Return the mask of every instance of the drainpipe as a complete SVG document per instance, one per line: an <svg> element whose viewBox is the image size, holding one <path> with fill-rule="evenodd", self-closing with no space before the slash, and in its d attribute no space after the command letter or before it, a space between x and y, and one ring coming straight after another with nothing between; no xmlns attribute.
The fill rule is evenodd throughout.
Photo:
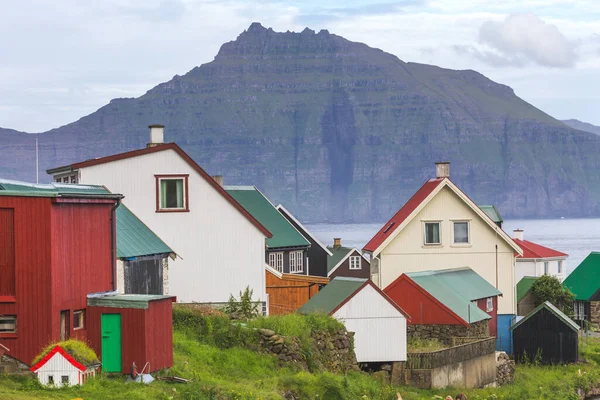
<svg viewBox="0 0 600 400"><path fill-rule="evenodd" d="M117 268L116 259L117 254L116 247L116 210L121 203L122 198L118 198L114 206L112 207L111 212L110 220L111 226L111 242L112 280L113 291L117 291L116 272L116 266Z"/></svg>

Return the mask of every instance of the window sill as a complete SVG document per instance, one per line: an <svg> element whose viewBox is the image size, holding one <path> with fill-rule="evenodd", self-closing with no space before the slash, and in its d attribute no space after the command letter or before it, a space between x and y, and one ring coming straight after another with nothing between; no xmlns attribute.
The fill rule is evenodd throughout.
<svg viewBox="0 0 600 400"><path fill-rule="evenodd" d="M188 212L191 210L187 209L159 209L155 211L157 212L155 213L181 213Z"/></svg>
<svg viewBox="0 0 600 400"><path fill-rule="evenodd" d="M5 339L17 339L18 337L16 333L0 333L0 338Z"/></svg>
<svg viewBox="0 0 600 400"><path fill-rule="evenodd" d="M0 303L16 303L16 297L14 296L0 296Z"/></svg>
<svg viewBox="0 0 600 400"><path fill-rule="evenodd" d="M449 247L456 248L469 248L473 247L472 244L471 244L465 243L467 244L453 244Z"/></svg>
<svg viewBox="0 0 600 400"><path fill-rule="evenodd" d="M441 244L425 244L421 247L424 248L443 248L443 245Z"/></svg>
<svg viewBox="0 0 600 400"><path fill-rule="evenodd" d="M358 271L362 270L362 268L349 268L350 271Z"/></svg>

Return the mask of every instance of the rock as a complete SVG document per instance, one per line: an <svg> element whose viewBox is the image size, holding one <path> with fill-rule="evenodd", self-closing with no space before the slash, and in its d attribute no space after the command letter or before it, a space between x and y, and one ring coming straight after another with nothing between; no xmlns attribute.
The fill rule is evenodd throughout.
<svg viewBox="0 0 600 400"><path fill-rule="evenodd" d="M278 345L274 345L271 350L273 353L278 354L282 351L283 347L283 345L281 344L276 344Z"/></svg>
<svg viewBox="0 0 600 400"><path fill-rule="evenodd" d="M279 337L275 340L271 340L274 338L269 339L274 343L274 345L284 344L285 343L285 339L283 337Z"/></svg>
<svg viewBox="0 0 600 400"><path fill-rule="evenodd" d="M275 333L274 331L269 329L263 329L265 328L259 330L259 332L260 334L266 337L271 337L276 334Z"/></svg>

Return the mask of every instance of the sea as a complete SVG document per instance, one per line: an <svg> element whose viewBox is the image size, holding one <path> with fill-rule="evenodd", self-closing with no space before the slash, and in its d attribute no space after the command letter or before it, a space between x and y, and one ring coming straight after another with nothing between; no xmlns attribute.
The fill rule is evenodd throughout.
<svg viewBox="0 0 600 400"><path fill-rule="evenodd" d="M511 237L513 229L524 229L524 239L568 254L569 256L566 262L566 272L571 273L591 251L600 251L600 219L516 219L512 220L505 220L502 227ZM306 227L323 243L329 245L333 244L333 238L338 237L342 239L342 245L361 249L382 226L385 222L380 223L352 224L311 224Z"/></svg>

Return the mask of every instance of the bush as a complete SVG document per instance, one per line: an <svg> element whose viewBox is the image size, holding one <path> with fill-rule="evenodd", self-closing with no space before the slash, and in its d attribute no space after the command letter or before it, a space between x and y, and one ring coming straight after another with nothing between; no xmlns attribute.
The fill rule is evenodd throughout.
<svg viewBox="0 0 600 400"><path fill-rule="evenodd" d="M223 311L228 314L232 316L236 319L250 319L255 317L259 315L259 310L260 302L253 302L252 298L253 294L253 290L247 286L245 290L239 294L240 297L239 301L235 299L233 295L230 295L228 302Z"/></svg>
<svg viewBox="0 0 600 400"><path fill-rule="evenodd" d="M37 363L58 345L82 365L87 366L100 363L96 354L85 342L77 340L71 339L65 341L55 342L48 345L41 353L36 356L32 362L32 366Z"/></svg>
<svg viewBox="0 0 600 400"><path fill-rule="evenodd" d="M572 315L573 309L574 294L568 289L563 287L560 281L555 276L543 275L536 280L531 287L531 291L538 300L537 305L542 303L548 301L567 315Z"/></svg>

